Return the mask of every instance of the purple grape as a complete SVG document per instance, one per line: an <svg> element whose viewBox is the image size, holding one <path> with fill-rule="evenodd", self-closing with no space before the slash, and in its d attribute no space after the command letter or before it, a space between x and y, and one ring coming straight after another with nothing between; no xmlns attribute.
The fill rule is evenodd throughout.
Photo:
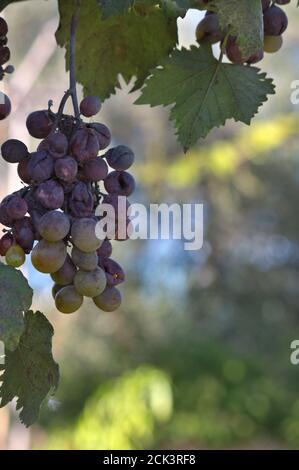
<svg viewBox="0 0 299 470"><path fill-rule="evenodd" d="M126 215L130 206L129 202L124 196L120 196L120 200L118 194L107 194L109 195L105 195L102 202L103 204L107 204L112 206L115 212L116 220L118 220L120 207L121 207L125 206L126 214L119 214L122 216ZM125 200L125 204L123 203L123 199ZM119 206L120 201L121 201L121 206Z"/></svg>
<svg viewBox="0 0 299 470"><path fill-rule="evenodd" d="M110 241L108 240L104 240L102 244L98 250L97 251L98 256L102 258L109 258L112 254L112 245Z"/></svg>
<svg viewBox="0 0 299 470"><path fill-rule="evenodd" d="M117 171L112 171L107 177L104 182L104 186L107 192L111 194L116 194L122 196L130 196L134 192L135 188L135 181L133 177L128 172L122 171L123 172Z"/></svg>
<svg viewBox="0 0 299 470"><path fill-rule="evenodd" d="M78 165L75 159L69 156L59 159L55 162L55 173L58 178L63 181L67 183L69 183L73 182L76 178L78 171Z"/></svg>
<svg viewBox="0 0 299 470"><path fill-rule="evenodd" d="M95 182L103 180L107 177L108 173L108 167L106 163L102 158L98 157L87 162L84 166L82 172L83 175L86 180L91 182Z"/></svg>
<svg viewBox="0 0 299 470"><path fill-rule="evenodd" d="M0 64L1 66L8 62L10 58L10 49L6 46L1 46L0 49Z"/></svg>
<svg viewBox="0 0 299 470"><path fill-rule="evenodd" d="M26 254L30 253L33 247L35 238L32 222L28 216L24 218L16 221L13 226L13 233L15 240L22 248Z"/></svg>
<svg viewBox="0 0 299 470"><path fill-rule="evenodd" d="M53 123L47 110L42 110L33 112L27 117L26 124L29 134L33 137L39 139L43 139L47 137L50 133L52 129Z"/></svg>
<svg viewBox="0 0 299 470"><path fill-rule="evenodd" d="M0 120L4 120L10 114L11 110L11 104L10 100L8 96L2 92L0 92Z"/></svg>
<svg viewBox="0 0 299 470"><path fill-rule="evenodd" d="M82 182L78 182L75 186L71 194L69 201L69 205L71 212L74 217L82 218L89 217L93 214L94 205L94 201L92 193L89 186Z"/></svg>
<svg viewBox="0 0 299 470"><path fill-rule="evenodd" d="M28 206L25 200L19 196L17 195L13 195L9 200L6 205L6 209L9 216L10 217L14 220L23 219L26 214L28 210Z"/></svg>
<svg viewBox="0 0 299 470"><path fill-rule="evenodd" d="M27 170L31 180L40 183L49 179L53 175L54 171L54 162L50 154L45 151L38 151L31 154L28 165Z"/></svg>
<svg viewBox="0 0 299 470"><path fill-rule="evenodd" d="M99 144L100 150L104 150L105 149L110 145L111 141L111 133L107 126L103 124L99 123L93 123L88 126L90 127L96 131Z"/></svg>
<svg viewBox="0 0 299 470"><path fill-rule="evenodd" d="M8 31L8 27L7 23L4 18L0 17L0 37L5 37L7 35Z"/></svg>
<svg viewBox="0 0 299 470"><path fill-rule="evenodd" d="M41 203L45 208L53 210L61 208L63 204L64 200L64 192L62 186L57 182L53 180L49 180L45 182L40 184L36 190L35 195L37 201Z"/></svg>
<svg viewBox="0 0 299 470"><path fill-rule="evenodd" d="M75 157L78 162L82 164L98 156L99 148L99 143L96 132L94 129L83 127L76 131L71 140L70 145L71 154Z"/></svg>
<svg viewBox="0 0 299 470"><path fill-rule="evenodd" d="M12 245L14 243L14 239L11 233L5 233L0 240L0 256L5 256L8 250Z"/></svg>
<svg viewBox="0 0 299 470"><path fill-rule="evenodd" d="M67 155L68 147L68 141L66 137L63 133L59 132L58 132L51 134L39 144L38 149L39 150L44 150L48 152L54 159L58 159L66 156Z"/></svg>
<svg viewBox="0 0 299 470"><path fill-rule="evenodd" d="M113 287L107 287L101 294L94 298L93 299L94 302L97 307L102 310L106 312L112 312L118 309L121 304L122 299L121 294L117 288Z"/></svg>
<svg viewBox="0 0 299 470"><path fill-rule="evenodd" d="M128 169L133 163L135 158L134 154L131 149L130 150L127 146L121 145L111 149L106 153L105 158L106 158L109 165L114 169L119 171L123 171Z"/></svg>
<svg viewBox="0 0 299 470"><path fill-rule="evenodd" d="M99 261L98 266L105 270L107 281L107 286L110 287L114 287L124 282L125 280L125 275L123 270L119 264L110 258L99 258Z"/></svg>
<svg viewBox="0 0 299 470"><path fill-rule="evenodd" d="M270 7L271 1L272 0L262 0L262 7L264 13L269 7Z"/></svg>
<svg viewBox="0 0 299 470"><path fill-rule="evenodd" d="M278 36L282 34L287 29L288 23L288 19L286 13L279 7L273 4L271 7L264 12L264 31L265 35L274 36Z"/></svg>
<svg viewBox="0 0 299 470"><path fill-rule="evenodd" d="M52 280L57 284L61 286L65 286L73 284L73 281L77 271L76 267L71 258L68 254L65 261L65 262L61 268L56 272L52 274L51 275Z"/></svg>
<svg viewBox="0 0 299 470"><path fill-rule="evenodd" d="M2 145L1 149L1 153L4 160L9 163L18 163L27 158L28 152L27 146L22 142L16 139L9 139Z"/></svg>
<svg viewBox="0 0 299 470"><path fill-rule="evenodd" d="M18 165L17 171L20 178L24 183L29 185L32 181L29 172L28 173L29 158L25 158L27 159L22 160Z"/></svg>
<svg viewBox="0 0 299 470"><path fill-rule="evenodd" d="M100 110L102 106L101 100L98 97L94 96L87 96L81 101L80 106L80 111L83 116L87 117L91 117L97 114Z"/></svg>
<svg viewBox="0 0 299 470"><path fill-rule="evenodd" d="M0 205L0 223L5 226L10 227L11 227L13 223L13 219L12 218L9 214L7 210L7 202L10 200L11 196L9 196L5 198Z"/></svg>

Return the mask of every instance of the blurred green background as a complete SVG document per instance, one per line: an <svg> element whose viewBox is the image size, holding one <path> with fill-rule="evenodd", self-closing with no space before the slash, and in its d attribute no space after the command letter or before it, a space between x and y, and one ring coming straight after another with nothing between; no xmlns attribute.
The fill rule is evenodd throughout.
<svg viewBox="0 0 299 470"><path fill-rule="evenodd" d="M299 448L299 368L290 364L290 342L299 337L299 107L290 102L292 80L299 79L299 14L294 2L288 8L290 23L283 49L274 56L267 56L261 65L275 80L278 92L265 106L250 128L231 122L224 128L213 131L209 137L185 156L179 148L165 109L133 106L137 94L127 95L126 87L106 103L99 118L110 126L116 143L125 143L133 148L138 156L134 171L139 187L131 201L145 203L197 202L205 205L205 240L203 249L196 252L185 251L182 241L132 241L116 244L113 257L122 264L127 274L127 283L123 286L124 302L120 310L113 314L98 313L91 302L86 304L77 315L66 317L54 310L49 279L34 272L29 262L24 270L35 290L35 307L44 312L55 327L54 354L61 367L61 384L56 396L44 405L39 423L29 430L20 425L13 405L0 411L0 447L7 449L101 449ZM54 34L58 21L56 1L32 0L9 6L4 12L10 27L9 42L16 71L5 87L14 102L14 111L10 119L0 125L1 142L9 136L23 139L33 151L37 143L26 134L25 119L30 111L45 107L49 98L57 105L68 81L64 69L64 51L55 47ZM191 10L184 20L179 20L180 43L187 46L194 42L194 32L201 13ZM20 185L14 169L1 162L0 188L1 196Z"/></svg>

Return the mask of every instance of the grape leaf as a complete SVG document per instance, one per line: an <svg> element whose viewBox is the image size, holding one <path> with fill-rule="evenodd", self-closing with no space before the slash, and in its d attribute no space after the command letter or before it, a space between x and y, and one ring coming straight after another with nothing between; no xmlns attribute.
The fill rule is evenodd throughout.
<svg viewBox="0 0 299 470"><path fill-rule="evenodd" d="M256 53L258 50L263 49L263 39L264 35L263 26L263 18L261 0L210 0L208 3L208 8L218 12L221 27L225 32L229 28L231 35L237 36L237 40L244 57L248 57ZM205 8L207 8L207 4L205 3Z"/></svg>
<svg viewBox="0 0 299 470"><path fill-rule="evenodd" d="M109 97L119 85L118 74L122 74L125 80L129 81L134 75L138 78L134 88L137 89L141 87L151 68L159 64L162 58L168 55L175 46L177 41L177 29L175 16L170 18L159 8L152 9L148 14L144 16L131 12L118 16L112 16L105 20L101 19L100 8L95 0L91 0L82 3L77 32L76 55L77 81L83 85L85 94L97 94L103 99ZM69 38L69 32L70 16L74 10L74 0L59 0L59 6L61 22L56 35L57 41L60 46L68 46Z"/></svg>
<svg viewBox="0 0 299 470"><path fill-rule="evenodd" d="M24 329L24 318L23 313L31 307L33 292L26 279L21 272L0 262L0 335L0 340L4 342L7 349L12 350L17 347L20 337Z"/></svg>
<svg viewBox="0 0 299 470"><path fill-rule="evenodd" d="M57 388L59 379L59 367L55 362L52 355L52 344L53 328L44 315L40 312L27 311L25 315L25 329L21 337L17 349L13 352L5 349L5 365L0 367L3 372L0 378L2 382L0 393L1 403L0 407L4 406L17 396L17 410L21 409L20 416L22 422L27 426L29 426L38 419L40 407L47 394Z"/></svg>
<svg viewBox="0 0 299 470"><path fill-rule="evenodd" d="M189 50L185 49L175 51L171 57L165 61L162 68L155 69L152 76L148 79L141 96L135 103L140 104L148 104L152 106L163 105L173 105L169 116L175 123L179 140L186 150L200 138L204 138L212 128L224 125L226 120L230 118L249 124L263 102L267 100L267 95L274 93L275 88L271 80L257 68L218 62L213 55L210 45L198 48L194 46Z"/></svg>
<svg viewBox="0 0 299 470"><path fill-rule="evenodd" d="M100 5L103 16L105 19L109 17L110 16L116 15L124 13L134 4L134 0L98 0L99 5Z"/></svg>

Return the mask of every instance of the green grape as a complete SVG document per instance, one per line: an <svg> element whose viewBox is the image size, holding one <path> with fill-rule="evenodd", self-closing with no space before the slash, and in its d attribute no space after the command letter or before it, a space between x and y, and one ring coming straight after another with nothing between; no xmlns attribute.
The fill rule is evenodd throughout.
<svg viewBox="0 0 299 470"><path fill-rule="evenodd" d="M53 210L45 214L39 221L38 226L38 230L41 236L46 240L50 242L57 242L63 240L68 234L70 230L70 222L68 216L61 212Z"/></svg>
<svg viewBox="0 0 299 470"><path fill-rule="evenodd" d="M62 267L56 272L52 274L51 275L52 280L57 284L63 286L67 286L73 283L74 277L77 271L76 267L73 262L69 255L67 255L66 259Z"/></svg>
<svg viewBox="0 0 299 470"><path fill-rule="evenodd" d="M60 269L63 265L66 259L67 255L67 250L66 246L62 241L58 242L49 242L45 240L41 240L34 248L31 254L31 258L33 266L39 271L43 273L54 273Z"/></svg>
<svg viewBox="0 0 299 470"><path fill-rule="evenodd" d="M15 244L10 247L6 253L5 259L7 264L8 265L17 268L22 266L25 262L26 258L24 250L19 246L19 245Z"/></svg>
<svg viewBox="0 0 299 470"><path fill-rule="evenodd" d="M121 294L117 288L113 287L108 287L98 296L93 298L93 300L96 306L100 309L106 312L112 312L118 309L121 304Z"/></svg>
<svg viewBox="0 0 299 470"><path fill-rule="evenodd" d="M57 285L59 284L54 284L52 288L52 296L55 301L56 294L64 287L66 286Z"/></svg>
<svg viewBox="0 0 299 470"><path fill-rule="evenodd" d="M96 251L102 244L102 240L99 240L96 236L96 226L97 222L91 218L82 218L77 220L72 224L71 234L74 245L80 250L84 252L89 253Z"/></svg>
<svg viewBox="0 0 299 470"><path fill-rule="evenodd" d="M59 290L55 297L55 302L57 310L65 314L70 314L75 312L81 308L84 299L82 295L79 294L73 286L66 286Z"/></svg>
<svg viewBox="0 0 299 470"><path fill-rule="evenodd" d="M267 36L267 34L264 38L264 51L268 53L275 53L280 50L283 44L283 39L281 35L277 36Z"/></svg>
<svg viewBox="0 0 299 470"><path fill-rule="evenodd" d="M98 264L98 257L97 252L85 253L79 250L78 248L74 247L72 250L72 259L75 265L80 269L86 271L93 271L97 268Z"/></svg>
<svg viewBox="0 0 299 470"><path fill-rule="evenodd" d="M95 297L102 293L105 290L107 281L106 280L106 276L105 272L100 267L95 270L90 272L82 271L83 270L78 271L74 279L74 284L77 291L80 294L87 297Z"/></svg>

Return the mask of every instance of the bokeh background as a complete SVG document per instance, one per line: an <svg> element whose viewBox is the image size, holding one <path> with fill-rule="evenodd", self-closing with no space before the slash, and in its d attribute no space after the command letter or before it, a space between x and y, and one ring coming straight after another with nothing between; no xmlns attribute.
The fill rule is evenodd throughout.
<svg viewBox="0 0 299 470"><path fill-rule="evenodd" d="M205 203L205 240L203 249L196 252L185 251L181 241L132 241L116 244L114 258L126 269L127 281L123 287L124 301L120 310L113 314L99 313L89 301L75 316L62 316L53 307L49 277L33 272L29 259L24 270L35 292L34 307L44 312L55 327L54 354L61 367L61 382L57 395L44 404L39 423L28 430L19 423L14 404L0 411L0 449L126 449L299 448L299 368L290 364L290 343L299 336L299 107L290 103L291 82L299 78L299 13L294 2L288 8L290 23L283 49L274 56L267 56L261 65L275 79L277 91L250 127L229 122L226 127L214 131L185 156L179 147L165 109L133 106L137 94L127 95L126 86L105 104L99 118L112 129L115 144L122 142L132 147L138 156L134 171L139 186L132 202L155 203ZM37 143L26 134L25 116L33 110L46 107L49 98L58 104L68 82L64 64L64 51L56 47L54 33L59 21L56 1L31 0L6 7L5 16L10 26L9 43L16 72L6 83L4 88L12 99L14 107L11 117L0 125L1 142L10 137L21 138L33 150ZM202 14L191 10L184 20L179 20L180 44L187 46L194 42L195 28ZM0 186L1 197L20 186L15 167L1 161Z"/></svg>

